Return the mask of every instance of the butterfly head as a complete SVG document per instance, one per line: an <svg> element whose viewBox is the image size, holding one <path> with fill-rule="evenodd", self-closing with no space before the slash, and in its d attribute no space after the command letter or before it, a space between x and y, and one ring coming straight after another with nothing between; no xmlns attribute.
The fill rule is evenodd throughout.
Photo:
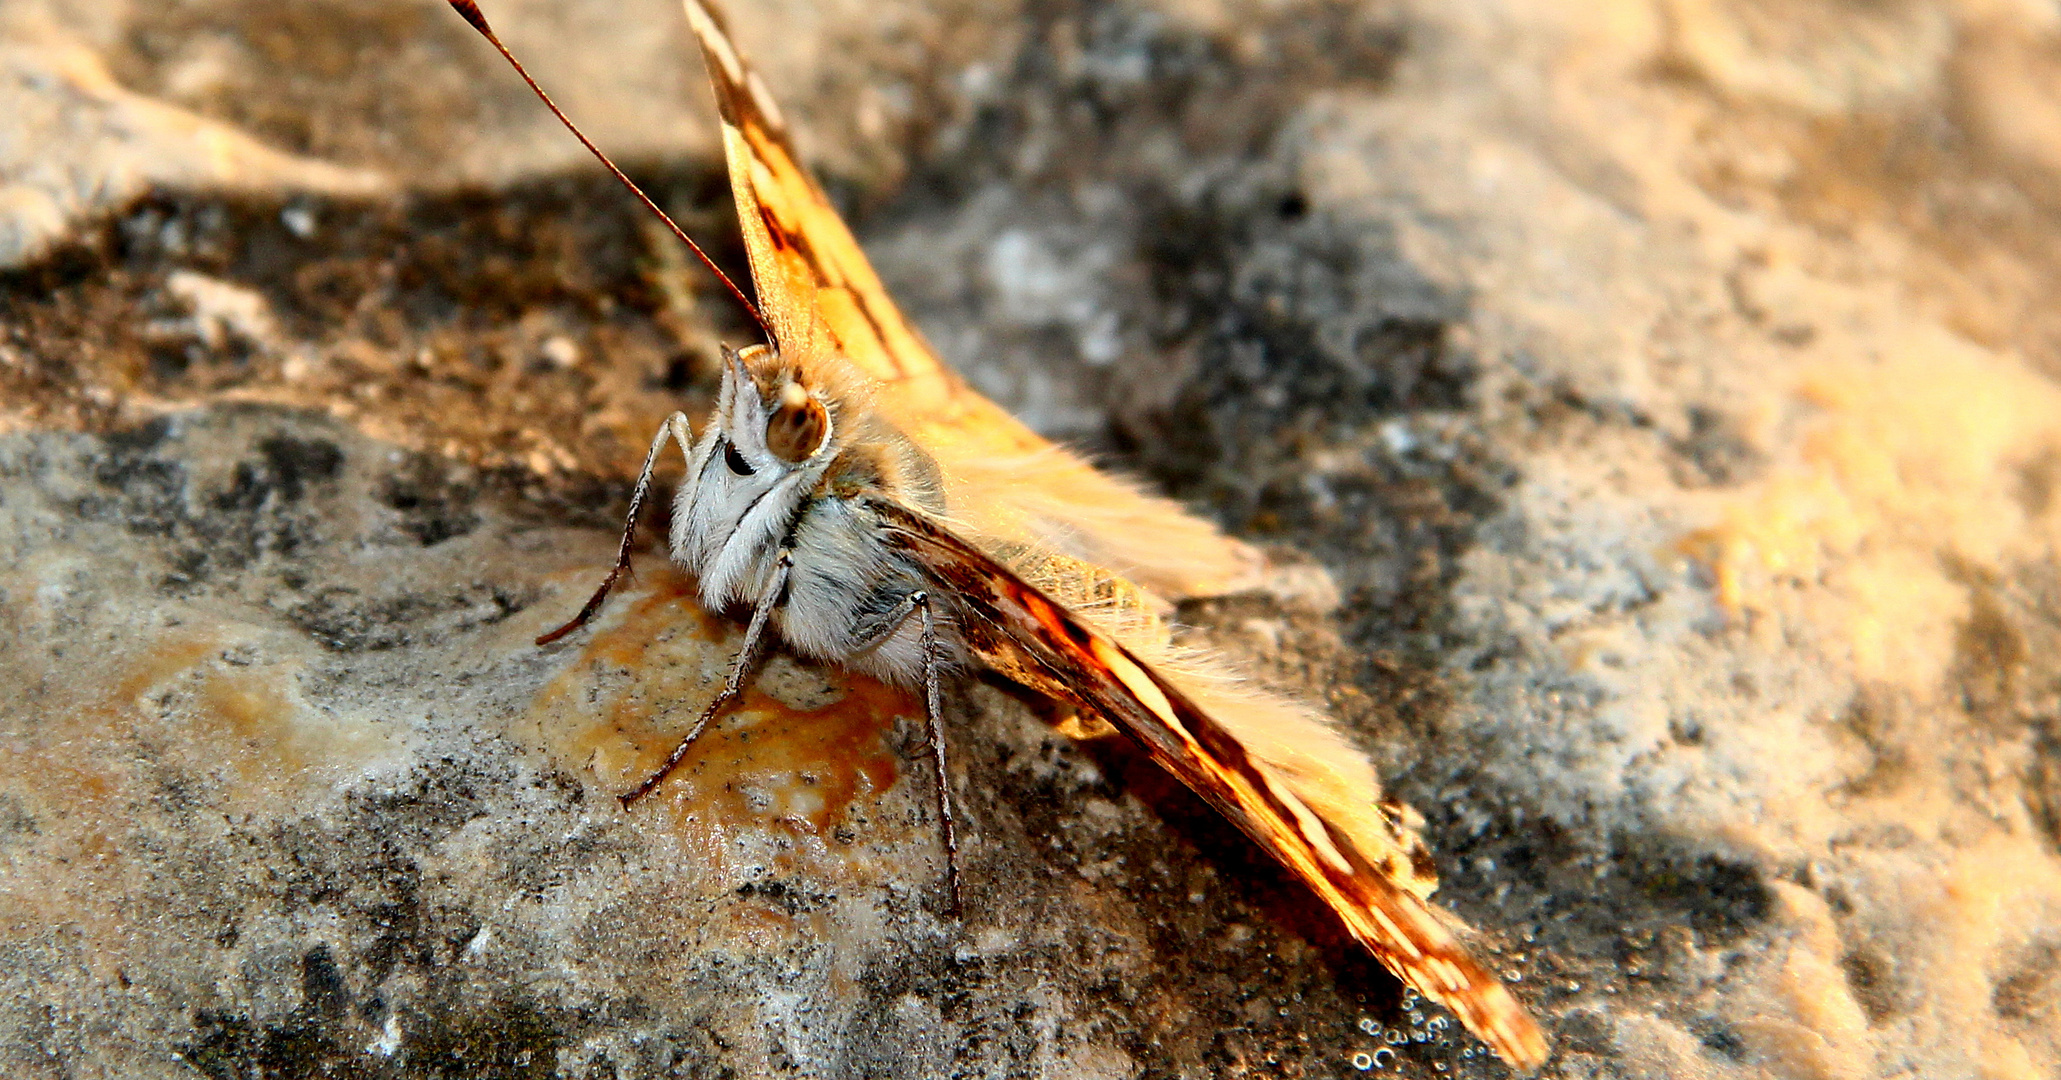
<svg viewBox="0 0 2061 1080"><path fill-rule="evenodd" d="M724 455L731 472L744 477L764 472L780 475L816 460L830 446L833 424L822 387L814 386L801 369L781 362L775 352L761 345L727 354L715 425L731 452Z"/></svg>
<svg viewBox="0 0 2061 1080"><path fill-rule="evenodd" d="M706 598L719 603L740 598L737 589L748 589L758 554L775 552L795 512L816 485L833 453L835 426L828 393L797 366L783 362L772 349L755 346L727 355L717 406L696 447L688 483L682 487L674 516L673 547L676 557L701 574Z"/></svg>

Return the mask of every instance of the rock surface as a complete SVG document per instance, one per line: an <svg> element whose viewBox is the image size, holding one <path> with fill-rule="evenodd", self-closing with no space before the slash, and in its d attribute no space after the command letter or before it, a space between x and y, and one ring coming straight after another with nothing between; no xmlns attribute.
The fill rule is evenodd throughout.
<svg viewBox="0 0 2061 1080"><path fill-rule="evenodd" d="M1338 605L1254 594L1186 604L1182 620L1279 680L1321 694L1428 822L1453 906L1555 1034L1554 1076L2049 1077L2061 1070L2061 322L2057 322L2061 17L2034 3L1633 0L1560 6L1247 0L735 4L734 19L898 295L950 360L1044 431L1092 445L1256 541L1329 570ZM627 478L664 413L705 404L713 346L745 331L438 3L22 4L0 15L0 417L0 860L0 1063L15 1076L1495 1076L1505 1071L1434 1011L1420 1010L1230 829L1118 744L1066 742L1026 702L977 684L954 700L955 785L968 806L968 911L946 920L913 701L781 658L659 801L627 816L610 800L694 714L737 639L653 556L594 631L541 651L529 639L573 610L608 559ZM669 5L505 2L486 9L568 107L704 236L731 244L698 71Z"/></svg>

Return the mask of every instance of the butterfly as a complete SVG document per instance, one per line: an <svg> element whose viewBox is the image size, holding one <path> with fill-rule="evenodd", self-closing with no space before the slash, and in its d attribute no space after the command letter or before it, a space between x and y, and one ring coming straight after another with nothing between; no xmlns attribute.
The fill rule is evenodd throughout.
<svg viewBox="0 0 2061 1080"><path fill-rule="evenodd" d="M723 278L770 339L726 354L715 409L699 431L675 412L653 440L634 491L617 563L575 618L538 640L548 644L586 623L627 569L656 460L672 444L688 461L670 524L669 554L694 575L707 609L751 611L743 644L723 685L660 769L620 798L626 808L664 781L709 724L739 699L759 657L776 640L792 652L923 691L952 903L958 908L957 846L945 759L942 686L949 678L985 671L1119 730L1303 882L1360 942L1408 986L1452 1011L1507 1062L1527 1070L1544 1063L1549 1047L1535 1020L1458 939L1455 919L1427 900L1437 883L1413 813L1382 797L1367 758L1309 706L1249 688L1208 657L1176 650L1157 614L1166 596L1211 594L1253 570L1253 552L1203 522L1051 445L970 387L938 358L893 302L842 218L799 162L780 111L708 0L683 0L715 87L728 171L758 304ZM505 54L472 0L447 0Z"/></svg>

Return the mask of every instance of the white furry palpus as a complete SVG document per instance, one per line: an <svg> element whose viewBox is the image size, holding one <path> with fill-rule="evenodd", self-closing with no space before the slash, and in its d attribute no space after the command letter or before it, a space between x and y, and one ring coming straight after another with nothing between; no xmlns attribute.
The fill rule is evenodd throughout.
<svg viewBox="0 0 2061 1080"><path fill-rule="evenodd" d="M616 565L576 618L539 640L548 644L587 622L628 567L636 525L659 454L675 443L689 462L672 517L670 554L698 578L701 600L711 610L750 609L745 639L724 686L659 770L621 798L626 807L661 783L713 719L735 702L764 648L774 637L796 653L924 690L953 906L958 907L958 875L940 687L953 674L981 668L1119 729L1307 885L1358 940L1408 985L1449 1009L1511 1065L1535 1069L1548 1055L1546 1039L1525 1010L1453 934L1453 919L1427 901L1436 881L1408 809L1382 798L1369 761L1310 707L1246 688L1205 656L1175 653L1143 590L1193 594L1221 584L1249 554L1169 502L1145 495L1047 444L962 383L927 347L890 299L847 228L797 161L778 111L707 0L684 0L716 89L732 186L760 305L705 261L765 330L770 342L727 353L717 407L697 439L683 413L667 418L644 461ZM448 1L522 72L471 0Z"/></svg>

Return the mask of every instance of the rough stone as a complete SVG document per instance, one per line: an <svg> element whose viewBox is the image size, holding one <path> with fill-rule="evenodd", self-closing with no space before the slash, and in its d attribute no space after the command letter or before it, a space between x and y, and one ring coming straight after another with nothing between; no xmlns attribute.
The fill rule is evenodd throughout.
<svg viewBox="0 0 2061 1080"><path fill-rule="evenodd" d="M1336 604L1248 594L1186 603L1181 620L1274 679L1321 695L1428 821L1452 905L1549 1026L1559 1076L2052 1076L2061 1066L2061 615L2055 138L2061 19L2035 3L1633 0L1566 6L1257 0L781 2L731 13L894 290L954 364L1020 415L1157 482L1250 539L1328 570ZM955 786L967 804L968 910L946 919L914 703L889 689L780 658L659 799L627 815L609 797L658 758L709 692L738 636L652 553L596 628L552 649L529 640L574 609L609 558L626 479L665 412L705 405L714 346L745 329L438 3L24 3L0 17L0 606L0 1064L20 1076L1495 1076L1505 1071L1443 1017L1419 1008L1232 830L1119 744L1058 737L1029 702L980 683L955 693ZM508 2L486 11L580 119L736 266L698 69L670 5Z"/></svg>

